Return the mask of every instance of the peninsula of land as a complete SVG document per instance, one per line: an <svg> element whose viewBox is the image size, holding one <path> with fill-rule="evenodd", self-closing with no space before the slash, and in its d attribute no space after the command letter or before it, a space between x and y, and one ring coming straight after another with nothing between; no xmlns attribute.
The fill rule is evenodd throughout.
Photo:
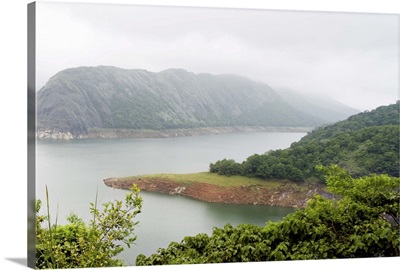
<svg viewBox="0 0 400 270"><path fill-rule="evenodd" d="M324 190L324 186L320 185L303 184L303 185L288 181L282 181L264 180L239 176L223 176L211 173L205 172L204 173L182 174L163 174L136 176L120 178L112 177L104 179L104 183L109 187L121 189L129 189L134 184L144 191L161 193L175 195L180 195L207 202L218 203L264 205L290 207L295 208L302 208L306 205L307 201L317 194L327 197L333 196Z"/></svg>

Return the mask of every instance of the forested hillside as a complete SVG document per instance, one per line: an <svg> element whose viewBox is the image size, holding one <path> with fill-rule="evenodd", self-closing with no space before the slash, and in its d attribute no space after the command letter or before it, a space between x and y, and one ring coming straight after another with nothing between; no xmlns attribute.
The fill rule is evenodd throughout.
<svg viewBox="0 0 400 270"><path fill-rule="evenodd" d="M107 66L73 68L64 70L53 76L37 94L37 115L38 131L50 133L60 132L72 134L71 138L83 137L94 129L111 129L156 130L236 126L293 127L315 127L329 122L329 120L312 115L290 105L270 87L264 83L256 82L240 76L230 75L195 74L181 69L169 69L156 73L138 69L130 70Z"/></svg>
<svg viewBox="0 0 400 270"><path fill-rule="evenodd" d="M317 129L308 134L298 142L292 144L290 148L282 150L271 151L261 155L257 154L250 156L242 163L237 163L233 160L226 159L210 164L210 172L226 175L233 175L238 174L252 177L282 179L288 179L297 181L306 180L316 180L323 181L323 175L316 169L316 165L326 165L336 164L347 170L352 177L357 177L373 173L399 176L399 103L380 107L374 110L357 114L335 124Z"/></svg>

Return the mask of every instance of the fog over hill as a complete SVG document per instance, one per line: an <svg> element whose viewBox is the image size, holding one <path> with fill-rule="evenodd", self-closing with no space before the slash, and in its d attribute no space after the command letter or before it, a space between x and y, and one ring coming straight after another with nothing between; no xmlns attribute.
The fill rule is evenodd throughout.
<svg viewBox="0 0 400 270"><path fill-rule="evenodd" d="M293 101L293 95L279 94L267 84L253 81L241 76L227 74L223 75L197 74L181 69L169 69L156 73L138 69L128 70L110 66L98 66L96 67L82 67L66 69L53 76L37 94L37 115L38 131L50 133L60 132L70 134L70 138L84 137L94 129L166 130L211 127L259 126L264 127L314 127L334 121L344 119L355 111L343 105L334 107L326 102L321 105L327 113L320 113L317 109L316 101L309 102L296 97L297 102Z"/></svg>
<svg viewBox="0 0 400 270"><path fill-rule="evenodd" d="M287 103L296 108L311 115L318 117L330 122L335 122L346 119L348 116L359 113L361 111L347 106L333 99L326 96L309 93L301 93L292 89L284 88L278 88L277 92Z"/></svg>

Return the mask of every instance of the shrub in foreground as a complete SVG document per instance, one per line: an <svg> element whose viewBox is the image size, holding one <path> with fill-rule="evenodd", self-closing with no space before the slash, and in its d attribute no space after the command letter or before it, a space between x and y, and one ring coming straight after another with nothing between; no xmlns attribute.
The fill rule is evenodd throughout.
<svg viewBox="0 0 400 270"><path fill-rule="evenodd" d="M87 224L75 214L71 214L67 219L69 223L65 225L52 224L50 218L47 188L46 187L47 211L47 215L38 215L42 204L39 199L36 204L36 268L40 269L100 267L113 266L120 266L125 265L123 261L114 257L123 251L122 242L129 247L137 239L133 234L134 228L138 223L135 219L136 215L141 212L142 203L142 199L139 195L139 189L135 186L133 186L130 193L126 195L125 202L119 201L104 203L101 212L97 207L97 198L95 203L91 203L90 211L93 217L88 224Z"/></svg>

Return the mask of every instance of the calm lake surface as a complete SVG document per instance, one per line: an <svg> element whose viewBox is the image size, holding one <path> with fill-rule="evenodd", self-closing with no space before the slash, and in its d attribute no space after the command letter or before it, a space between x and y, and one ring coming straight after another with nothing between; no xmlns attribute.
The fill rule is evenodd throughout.
<svg viewBox="0 0 400 270"><path fill-rule="evenodd" d="M98 189L98 202L103 203L116 200L123 200L127 191L108 188L103 183L103 179L109 177L119 177L152 173L189 173L207 171L210 163L223 158L233 159L240 162L255 153L261 154L269 150L288 148L291 143L300 140L306 133L239 133L190 137L142 139L96 139L65 141L38 141L36 159L37 166L36 177L36 193L38 198L45 202L45 187L48 186L52 221L58 216L58 224L66 223L66 216L72 212L77 214L86 221L90 219L89 203L94 201ZM292 208L246 205L234 205L207 203L180 196L141 192L143 199L142 212L137 217L140 223L135 231L138 238L136 244L121 255L128 265L134 265L136 256L141 253L148 255L156 252L157 248L166 247L171 241L179 242L186 236L201 233L211 234L213 227L223 227L227 222L235 226L241 223L250 223L261 225L270 220L275 221L292 212ZM42 212L45 208L43 203Z"/></svg>

